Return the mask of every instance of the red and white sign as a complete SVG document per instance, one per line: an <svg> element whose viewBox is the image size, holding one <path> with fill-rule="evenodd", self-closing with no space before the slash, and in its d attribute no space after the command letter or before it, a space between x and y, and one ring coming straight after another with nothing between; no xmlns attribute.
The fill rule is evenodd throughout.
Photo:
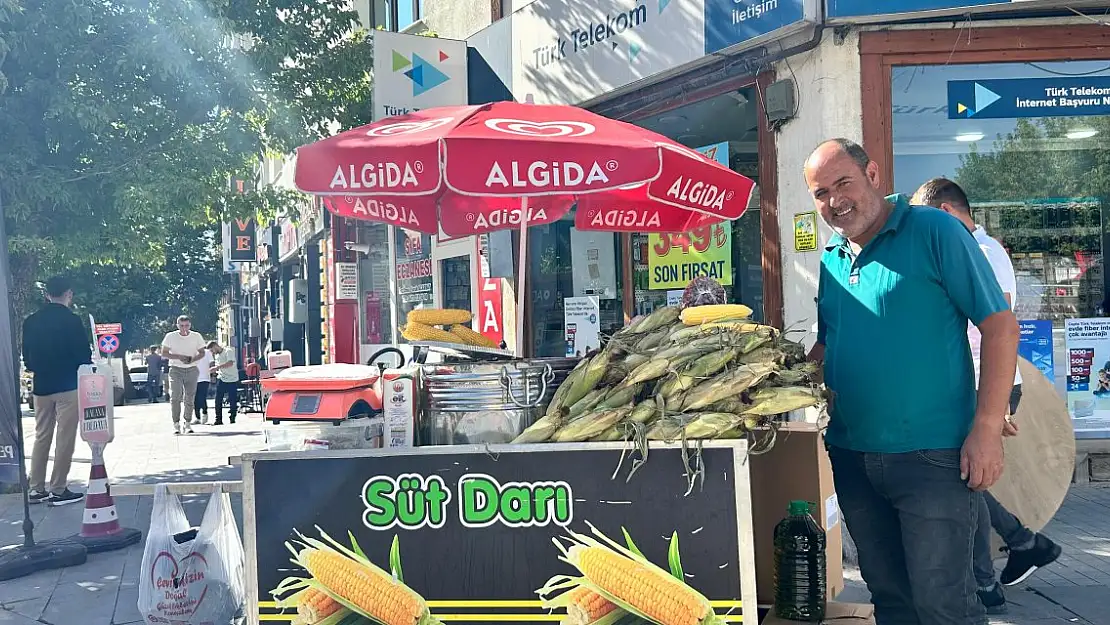
<svg viewBox="0 0 1110 625"><path fill-rule="evenodd" d="M435 200L430 197L400 197L378 196L372 197L350 196L331 196L322 198L324 206L334 214L339 216L385 223L430 234L437 234Z"/></svg>
<svg viewBox="0 0 1110 625"><path fill-rule="evenodd" d="M96 336L110 335L117 335L122 333L122 324L118 323L103 323L94 325Z"/></svg>
<svg viewBox="0 0 1110 625"><path fill-rule="evenodd" d="M107 370L95 370L90 366L82 366L78 373L78 406L79 428L81 439L91 444L108 444L114 439L113 415L114 390L111 377Z"/></svg>
<svg viewBox="0 0 1110 625"><path fill-rule="evenodd" d="M502 297L502 278L479 278L478 311L476 322L478 332L496 343L500 344L504 338L504 331Z"/></svg>
<svg viewBox="0 0 1110 625"><path fill-rule="evenodd" d="M452 195L454 210L442 212L441 225L444 233L458 237L482 234L505 229L519 229L525 216L520 198L480 198ZM573 205L575 199L571 196L532 197L529 201L527 214L528 226L538 226L557 222L568 212Z"/></svg>

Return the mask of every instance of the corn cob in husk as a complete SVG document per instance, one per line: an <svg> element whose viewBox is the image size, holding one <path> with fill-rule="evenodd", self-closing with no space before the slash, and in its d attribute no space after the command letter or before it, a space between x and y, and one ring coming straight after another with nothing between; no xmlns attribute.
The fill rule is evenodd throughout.
<svg viewBox="0 0 1110 625"><path fill-rule="evenodd" d="M620 421L631 412L631 405L620 408L592 412L570 422L555 433L553 440L557 442L576 442L585 441L601 434Z"/></svg>
<svg viewBox="0 0 1110 625"><path fill-rule="evenodd" d="M771 375L774 371L774 365L757 364L755 365L741 365L734 370L723 373L695 387L686 393L681 405L684 412L696 411L716 402L729 397L738 395L749 388L758 384Z"/></svg>
<svg viewBox="0 0 1110 625"><path fill-rule="evenodd" d="M749 415L770 416L818 405L823 399L820 393L807 387L787 386L772 387L755 390L750 395L753 405L747 408L743 413Z"/></svg>
<svg viewBox="0 0 1110 625"><path fill-rule="evenodd" d="M663 418L655 423L647 432L647 439L670 442L683 439L712 439L720 437L723 433L743 423L743 417L729 413L715 413L707 412Z"/></svg>

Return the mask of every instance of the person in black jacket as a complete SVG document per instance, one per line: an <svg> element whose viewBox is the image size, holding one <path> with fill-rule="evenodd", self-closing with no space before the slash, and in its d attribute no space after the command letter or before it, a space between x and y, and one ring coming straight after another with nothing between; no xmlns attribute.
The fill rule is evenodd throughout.
<svg viewBox="0 0 1110 625"><path fill-rule="evenodd" d="M46 305L26 319L23 326L23 357L26 368L33 373L33 386L36 426L30 477L30 502L57 506L81 501L84 495L68 490L68 476L74 451L78 426L77 379L79 366L92 363L89 334L78 316L69 309L73 296L69 280L55 276L46 282ZM45 481L46 467L56 428L57 436L53 469L48 489Z"/></svg>

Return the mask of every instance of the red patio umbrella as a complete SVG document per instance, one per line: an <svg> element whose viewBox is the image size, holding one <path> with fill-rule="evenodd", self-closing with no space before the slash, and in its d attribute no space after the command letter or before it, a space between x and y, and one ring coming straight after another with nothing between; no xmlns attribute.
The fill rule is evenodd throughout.
<svg viewBox="0 0 1110 625"><path fill-rule="evenodd" d="M577 203L576 228L620 232L682 232L706 224L739 218L747 207L755 183L714 161L659 134L574 107L501 102L478 106L439 107L389 118L298 148L294 182L301 191L323 197L325 206L337 215L378 221L431 234L469 235L520 227L518 310L523 310L527 226L558 221ZM522 346L522 325L517 326L517 346Z"/></svg>

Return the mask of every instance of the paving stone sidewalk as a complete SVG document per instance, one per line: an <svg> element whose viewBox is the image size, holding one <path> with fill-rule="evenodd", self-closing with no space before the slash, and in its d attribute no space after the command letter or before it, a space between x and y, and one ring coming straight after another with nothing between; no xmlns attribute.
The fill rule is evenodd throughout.
<svg viewBox="0 0 1110 625"><path fill-rule="evenodd" d="M1064 554L1056 564L1033 575L1027 583L1008 590L1009 614L991 619L992 625L1099 625L1110 624L1110 487L1091 486L1073 487L1046 533L1065 547ZM240 479L239 468L226 465L228 457L262 448L261 420L258 415L245 415L236 426L198 427L195 435L173 436L166 404L118 408L116 415L116 440L106 449L107 468L113 483L142 483L225 480ZM142 544L120 551L90 555L87 564L0 583L0 625L123 625L143 622L136 608ZM59 507L32 506L36 537L41 541L63 539L79 532L83 505ZM22 544L22 500L20 495L0 495L0 546ZM122 524L147 531L154 501L151 496L115 497ZM867 592L856 570L845 571L849 586L839 599L846 601L867 601ZM89 448L80 443L71 477L79 487L88 478ZM191 522L199 523L208 496L186 496L181 499ZM232 495L235 514L242 529L241 498ZM30 418L24 420L25 429L32 425Z"/></svg>

